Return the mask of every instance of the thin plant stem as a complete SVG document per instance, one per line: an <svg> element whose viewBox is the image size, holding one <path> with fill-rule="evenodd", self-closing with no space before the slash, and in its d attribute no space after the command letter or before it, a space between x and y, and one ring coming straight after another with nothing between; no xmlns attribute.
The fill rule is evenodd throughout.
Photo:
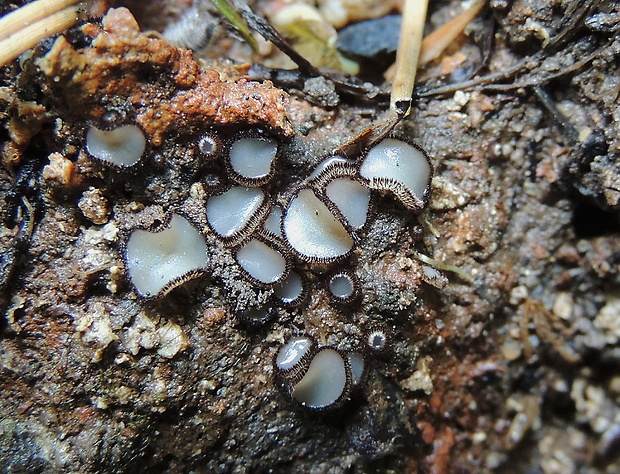
<svg viewBox="0 0 620 474"><path fill-rule="evenodd" d="M396 71L392 89L390 108L400 116L406 116L410 109L413 91L425 24L428 4L428 0L406 0L404 6L403 17L396 58Z"/></svg>
<svg viewBox="0 0 620 474"><path fill-rule="evenodd" d="M0 41L15 33L23 28L33 24L40 20L53 14L78 2L78 0L36 0L0 18Z"/></svg>
<svg viewBox="0 0 620 474"><path fill-rule="evenodd" d="M50 36L61 32L76 24L81 18L81 8L78 6L70 6L15 32L11 35L0 41L0 67L15 59L25 51L33 47L40 41Z"/></svg>

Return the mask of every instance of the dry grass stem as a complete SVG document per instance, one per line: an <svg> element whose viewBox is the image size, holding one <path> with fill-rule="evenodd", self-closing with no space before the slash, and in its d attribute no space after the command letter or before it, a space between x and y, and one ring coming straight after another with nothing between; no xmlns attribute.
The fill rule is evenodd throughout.
<svg viewBox="0 0 620 474"><path fill-rule="evenodd" d="M439 56L446 48L451 43L462 33L465 28L475 17L481 10L485 4L485 0L480 0L474 4L468 9L434 31L425 37L422 42L418 64L420 68ZM388 69L384 75L386 80L394 79L396 63Z"/></svg>
<svg viewBox="0 0 620 474"><path fill-rule="evenodd" d="M33 47L40 41L50 36L61 32L76 24L81 18L79 6L70 6L30 25L16 32L0 41L0 66L3 66L14 59L27 50Z"/></svg>
<svg viewBox="0 0 620 474"><path fill-rule="evenodd" d="M392 88L391 102L390 107L403 117L409 111L421 47L428 4L428 0L406 0L404 6L403 17L396 59L396 71Z"/></svg>
<svg viewBox="0 0 620 474"><path fill-rule="evenodd" d="M0 41L15 33L23 28L33 24L38 21L74 4L79 0L36 0L0 18Z"/></svg>
<svg viewBox="0 0 620 474"><path fill-rule="evenodd" d="M449 44L455 40L482 9L486 1L482 0L472 5L471 7L425 37L422 43L419 61L420 66L426 64L439 56Z"/></svg>

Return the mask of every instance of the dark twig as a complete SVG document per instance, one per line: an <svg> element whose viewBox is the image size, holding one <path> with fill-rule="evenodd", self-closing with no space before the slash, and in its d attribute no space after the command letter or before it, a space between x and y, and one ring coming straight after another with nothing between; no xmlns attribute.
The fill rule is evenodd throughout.
<svg viewBox="0 0 620 474"><path fill-rule="evenodd" d="M366 129L347 143L334 150L334 154L349 157L359 156L363 150L371 147L382 139L392 131L402 118L400 113L392 108L390 108L383 119L377 121L377 124Z"/></svg>
<svg viewBox="0 0 620 474"><path fill-rule="evenodd" d="M483 90L496 91L511 91L522 88L541 86L555 79L575 72L584 67L601 53L611 42L596 50L586 57L560 72L546 75L542 77L531 78L532 73L536 70L551 53L572 38L578 28L579 23L584 21L585 16L594 9L601 0L591 0L582 4L577 3L565 13L560 31L550 39L547 45L540 51L531 56L524 58L511 68L506 71L501 71L455 84L451 84L421 91L417 93L417 97L428 97L453 93L459 90L464 90L478 87ZM524 77L529 74L530 78L520 81L516 81L509 84L498 84L498 82L517 76Z"/></svg>
<svg viewBox="0 0 620 474"><path fill-rule="evenodd" d="M267 20L256 14L246 5L240 7L240 14L250 27L266 39L271 42L279 49L298 65L299 68L308 75L317 77L323 75L318 69L296 51L275 29Z"/></svg>
<svg viewBox="0 0 620 474"><path fill-rule="evenodd" d="M516 82L512 84L487 84L481 87L483 90L504 91L508 91L523 88L541 86L555 79L577 72L584 67L601 54L602 51L611 45L615 38L612 38L611 40L591 53L581 60L560 71L546 75L546 76L534 78L520 82Z"/></svg>
<svg viewBox="0 0 620 474"><path fill-rule="evenodd" d="M295 50L276 30L267 20L256 14L247 6L247 5L240 8L240 14L252 29L272 43L292 60L299 68L300 76L315 77L323 77L334 84L336 90L340 93L348 95L352 95L359 98L370 100L374 99L380 92L378 88L355 82L350 77L342 78L323 73ZM254 74L264 72L267 68L262 69L254 67Z"/></svg>
<svg viewBox="0 0 620 474"><path fill-rule="evenodd" d="M550 95L540 86L534 86L532 89L543 105L551 115L555 121L559 123L570 138L575 142L579 140L579 134L575 128L559 110Z"/></svg>
<svg viewBox="0 0 620 474"><path fill-rule="evenodd" d="M573 37L578 30L578 26L585 18L600 2L600 0L591 0L583 2L578 2L576 1L571 4L563 18L564 25L560 30L548 43L547 47L560 47Z"/></svg>

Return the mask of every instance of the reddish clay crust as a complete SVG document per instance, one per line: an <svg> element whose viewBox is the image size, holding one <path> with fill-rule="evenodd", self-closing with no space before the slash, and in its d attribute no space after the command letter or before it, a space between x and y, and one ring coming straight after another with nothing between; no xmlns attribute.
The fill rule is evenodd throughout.
<svg viewBox="0 0 620 474"><path fill-rule="evenodd" d="M236 128L242 124L263 126L282 136L292 136L293 130L285 115L288 98L285 92L272 86L269 82L261 83L248 80L232 68L227 72L228 77L215 70L201 68L189 50L172 46L164 40L142 34L136 21L126 8L111 9L104 18L101 27L91 22L82 27L83 32L92 39L90 46L76 49L62 35L57 39L49 52L36 61L46 80L45 84L53 93L59 110L76 121L97 120L105 113L108 100L113 97L116 102L125 100L136 109L136 120L146 133L152 145L160 146L168 134L177 130L195 130L211 125ZM164 92L161 82L144 82L145 74L157 75L164 82L165 88L175 90L172 95ZM78 109L71 109L76 96L87 101ZM76 115L85 111L90 115L85 117Z"/></svg>

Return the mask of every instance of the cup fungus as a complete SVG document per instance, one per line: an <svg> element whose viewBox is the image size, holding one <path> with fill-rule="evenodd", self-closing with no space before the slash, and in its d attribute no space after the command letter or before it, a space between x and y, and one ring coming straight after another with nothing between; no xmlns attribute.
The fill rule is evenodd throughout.
<svg viewBox="0 0 620 474"><path fill-rule="evenodd" d="M303 188L289 203L282 220L282 226L283 232L288 242L301 259L312 262L321 262L332 261L345 256L353 249L354 241L344 226L310 188Z"/></svg>
<svg viewBox="0 0 620 474"><path fill-rule="evenodd" d="M314 348L315 344L314 340L310 336L295 336L291 338L282 346L275 359L275 366L278 372L282 377L293 378L306 367L306 363Z"/></svg>
<svg viewBox="0 0 620 474"><path fill-rule="evenodd" d="M264 225L264 230L271 236L282 240L283 236L281 226L282 215L283 213L282 208L278 205L274 205L271 209L265 220Z"/></svg>
<svg viewBox="0 0 620 474"><path fill-rule="evenodd" d="M277 151L277 143L273 140L262 137L252 136L238 139L232 143L229 152L229 162L231 177L238 182L244 185L253 186L264 184L269 178L272 173L273 163L275 159Z"/></svg>
<svg viewBox="0 0 620 474"><path fill-rule="evenodd" d="M321 162L311 173L308 178L310 180L317 178L325 172L329 170L333 167L339 165L352 165L355 161L339 156L330 156Z"/></svg>
<svg viewBox="0 0 620 474"><path fill-rule="evenodd" d="M383 139L366 153L355 157L327 156L305 177L296 178L295 188L272 192L279 183L287 180L274 180L276 158L283 155L275 139L267 138L257 132L244 132L231 140L221 139L213 132L207 132L196 145L204 157L222 166L224 172L214 169L203 175L202 181L208 196L205 206L206 222L224 246L230 248L239 267L253 285L273 288L273 294L267 302L260 301L239 310L239 320L253 325L263 324L278 314L278 308L297 306L305 301L311 283L321 277L331 300L343 311L360 297L359 282L350 268L329 268L352 254L372 216L373 190L392 192L408 209L421 210L428 197L432 169L426 154L417 146L392 138ZM367 369L366 354L384 352L389 344L388 332L375 328L367 334L365 350L342 352L332 347L318 347L314 339L306 335L291 337L274 358L274 368L291 400L308 409L323 410L340 406L349 396L351 388L362 385ZM174 214L166 229L160 231L134 230L127 241L125 254L128 274L138 294L144 297L157 297L200 272L207 264L206 239L184 217ZM119 167L132 166L140 160L147 142L138 126L124 125L107 132L92 127L87 134L87 149L93 157ZM434 283L440 278L434 268L422 266L423 278ZM304 267L291 271L291 266L298 261L311 264Z"/></svg>
<svg viewBox="0 0 620 474"><path fill-rule="evenodd" d="M358 287L356 278L351 273L343 271L339 271L331 275L328 280L328 289L333 300L337 303L343 304L352 302L358 296Z"/></svg>
<svg viewBox="0 0 620 474"><path fill-rule="evenodd" d="M341 213L349 226L354 230L359 230L364 227L367 219L370 202L370 191L352 178L342 177L330 181L325 188L325 193L328 199L333 202Z"/></svg>
<svg viewBox="0 0 620 474"><path fill-rule="evenodd" d="M265 305L258 305L245 310L240 316L242 321L252 326L256 326L264 324L273 318L277 312L277 310L271 306Z"/></svg>
<svg viewBox="0 0 620 474"><path fill-rule="evenodd" d="M267 285L272 284L283 279L288 271L288 264L282 253L274 248L270 245L256 238L253 238L240 246L236 252L236 259L241 268L257 283Z"/></svg>
<svg viewBox="0 0 620 474"><path fill-rule="evenodd" d="M264 212L265 193L259 188L252 188L241 186L233 186L223 193L209 198L206 205L206 214L207 220L212 230L227 243L233 243L240 240L249 234L255 228Z"/></svg>
<svg viewBox="0 0 620 474"><path fill-rule="evenodd" d="M364 356L359 352L348 352L347 355L347 359L350 367L351 373L351 383L355 386L359 386L363 380L366 370L366 364Z"/></svg>
<svg viewBox="0 0 620 474"><path fill-rule="evenodd" d="M336 350L332 348L322 348L315 354L302 378L291 386L291 395L293 399L305 407L313 409L324 409L336 406L347 397L350 385L350 372L343 356Z"/></svg>
<svg viewBox="0 0 620 474"><path fill-rule="evenodd" d="M89 128L86 135L86 148L89 154L96 159L119 168L124 168L133 166L139 162L144 153L146 145L146 139L141 129L136 125L124 125L110 130L101 130L95 127Z"/></svg>
<svg viewBox="0 0 620 474"><path fill-rule="evenodd" d="M174 213L171 218L167 228L160 231L153 231L136 229L132 232L126 244L125 254L126 266L130 279L139 295L147 298L163 294L187 280L198 275L207 264L206 242L203 236L184 218Z"/></svg>
<svg viewBox="0 0 620 474"><path fill-rule="evenodd" d="M369 150L361 164L359 172L361 177L365 180L365 184L372 189L391 191L408 209L419 210L424 206L428 196L432 174L432 168L426 153L419 147L391 137L383 140Z"/></svg>
<svg viewBox="0 0 620 474"><path fill-rule="evenodd" d="M370 350L374 352L380 353L386 350L388 345L389 339L388 334L384 331L380 329L374 329L368 334L367 339L367 345Z"/></svg>
<svg viewBox="0 0 620 474"><path fill-rule="evenodd" d="M221 153L222 147L220 140L213 134L209 133L202 136L198 142L198 148L203 155L207 158L211 159L217 157Z"/></svg>
<svg viewBox="0 0 620 474"><path fill-rule="evenodd" d="M290 272L286 278L274 287L274 293L276 297L280 299L280 301L286 305L295 305L299 303L304 299L305 293L305 286L304 281L297 272Z"/></svg>

